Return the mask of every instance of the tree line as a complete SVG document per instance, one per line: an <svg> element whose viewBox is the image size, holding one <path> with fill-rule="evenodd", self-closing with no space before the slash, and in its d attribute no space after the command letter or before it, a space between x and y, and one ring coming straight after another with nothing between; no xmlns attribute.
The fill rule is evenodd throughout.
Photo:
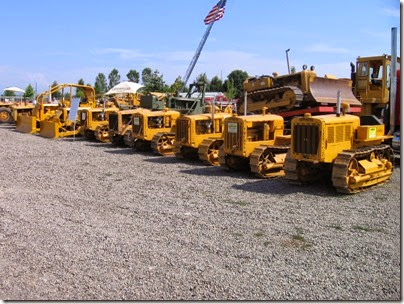
<svg viewBox="0 0 404 304"><path fill-rule="evenodd" d="M128 81L139 83L141 82L144 85L143 92L157 92L174 93L181 90L183 86L183 83L180 76L177 77L173 83L169 85L164 81L163 76L159 71L146 67L140 73L134 69L131 69L126 75ZM241 70L233 70L224 81L216 75L212 79L208 79L206 73L199 74L194 81L198 82L202 81L207 84L207 92L225 92L227 97L230 99L239 98L243 92L242 85L244 80L248 78L248 73ZM121 82L121 77L117 69L113 68L106 78L105 73L98 73L93 86L97 96L102 97L110 89ZM30 83L25 90L24 97L29 98L34 97L35 91ZM75 97L84 97L83 91L78 87L75 94ZM52 96L52 98L61 99L61 92L55 92ZM85 81L81 78L77 83L81 85L85 85ZM5 95L10 96L14 96L14 93L5 91ZM57 81L54 81L51 86L54 87L58 85ZM68 97L69 93L65 93L65 97ZM93 85L87 83L88 87Z"/></svg>

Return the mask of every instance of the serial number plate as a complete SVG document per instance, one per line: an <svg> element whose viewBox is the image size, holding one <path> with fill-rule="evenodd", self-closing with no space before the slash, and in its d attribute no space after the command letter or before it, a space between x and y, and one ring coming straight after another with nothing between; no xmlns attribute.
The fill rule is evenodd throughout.
<svg viewBox="0 0 404 304"><path fill-rule="evenodd" d="M237 123L228 123L227 128L228 128L228 132L231 133L237 133Z"/></svg>

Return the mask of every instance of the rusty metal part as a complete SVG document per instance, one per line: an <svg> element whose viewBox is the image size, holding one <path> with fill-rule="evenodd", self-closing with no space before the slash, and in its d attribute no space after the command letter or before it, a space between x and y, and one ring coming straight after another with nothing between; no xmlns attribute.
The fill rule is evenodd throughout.
<svg viewBox="0 0 404 304"><path fill-rule="evenodd" d="M337 94L339 90L341 93L341 101L347 103L352 106L361 106L361 102L355 98L353 94L351 85L350 84L351 80L347 79L333 79L317 77L310 84L310 93L314 100L319 103L336 104L337 102Z"/></svg>

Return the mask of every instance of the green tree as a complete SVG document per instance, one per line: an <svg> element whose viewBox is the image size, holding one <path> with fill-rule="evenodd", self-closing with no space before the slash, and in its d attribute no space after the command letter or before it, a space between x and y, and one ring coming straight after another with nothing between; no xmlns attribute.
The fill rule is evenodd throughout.
<svg viewBox="0 0 404 304"><path fill-rule="evenodd" d="M212 92L222 92L223 90L223 82L218 76L214 76L210 82L209 91Z"/></svg>
<svg viewBox="0 0 404 304"><path fill-rule="evenodd" d="M152 70L148 67L147 67L142 70L142 82L144 86L147 86L151 79L152 74Z"/></svg>
<svg viewBox="0 0 404 304"><path fill-rule="evenodd" d="M146 76L150 78L148 78L146 83L145 84L144 91L147 92L169 92L170 88L166 85L163 79L163 75L160 75L159 71L158 70L154 70L149 77L149 75Z"/></svg>
<svg viewBox="0 0 404 304"><path fill-rule="evenodd" d="M23 95L23 97L28 98L33 98L35 94L34 90L31 84L30 84L26 87L25 92Z"/></svg>
<svg viewBox="0 0 404 304"><path fill-rule="evenodd" d="M126 75L128 80L132 82L138 83L139 82L139 78L140 76L138 72L134 69L131 69Z"/></svg>
<svg viewBox="0 0 404 304"><path fill-rule="evenodd" d="M113 88L115 86L120 83L120 76L118 71L115 67L110 73L108 76L109 81L108 88L109 89Z"/></svg>
<svg viewBox="0 0 404 304"><path fill-rule="evenodd" d="M52 100L54 99L59 100L61 97L61 92L59 91L55 91L57 92L52 93ZM51 87L52 89L57 86L58 86L58 84L56 80L52 83Z"/></svg>
<svg viewBox="0 0 404 304"><path fill-rule="evenodd" d="M105 75L103 73L99 73L96 78L95 81L94 87L96 95L99 96L103 96L107 91L107 83Z"/></svg>
<svg viewBox="0 0 404 304"><path fill-rule="evenodd" d="M12 91L4 91L4 96L15 96L15 93Z"/></svg>
<svg viewBox="0 0 404 304"><path fill-rule="evenodd" d="M234 99L236 97L237 91L233 83L233 80L231 79L225 81L226 85L226 90L225 94L226 96L229 100L230 101Z"/></svg>
<svg viewBox="0 0 404 304"><path fill-rule="evenodd" d="M206 74L207 73L201 73L203 74L198 75L195 81L198 82L202 82L206 83L206 84L208 88L210 83L208 78Z"/></svg>
<svg viewBox="0 0 404 304"><path fill-rule="evenodd" d="M231 80L234 86L236 93L236 94L235 98L239 98L242 94L243 88L243 83L248 77L248 73L244 71L238 70L234 70L227 77L229 81ZM228 91L228 88L226 88L226 91Z"/></svg>
<svg viewBox="0 0 404 304"><path fill-rule="evenodd" d="M81 99L85 98L85 96L84 92L82 88L76 88L76 92L74 96L74 97L81 98ZM82 85L86 84L85 83L83 79L82 78L78 80L77 84Z"/></svg>
<svg viewBox="0 0 404 304"><path fill-rule="evenodd" d="M170 92L173 93L180 92L180 91L182 88L184 83L183 82L181 77L179 75L175 80L175 81L170 87Z"/></svg>

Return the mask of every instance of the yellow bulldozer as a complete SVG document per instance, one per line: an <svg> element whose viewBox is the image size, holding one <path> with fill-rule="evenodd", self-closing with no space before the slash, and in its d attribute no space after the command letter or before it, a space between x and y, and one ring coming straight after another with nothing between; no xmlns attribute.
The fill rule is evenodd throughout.
<svg viewBox="0 0 404 304"><path fill-rule="evenodd" d="M222 135L224 127L224 119L231 116L231 108L229 107L222 113L215 110L215 112L210 114L209 113L189 115L185 115L178 118L176 124L176 129L174 145L174 153L177 158L194 159L198 158L207 164L216 166L219 165L218 158L218 152L220 147L223 143Z"/></svg>
<svg viewBox="0 0 404 304"><path fill-rule="evenodd" d="M84 93L84 98L78 100L78 115L82 109L83 110L95 107L96 103L94 89L90 86L69 83L53 86L50 90L38 95L37 99L37 103L31 115L19 115L17 121L17 130L26 133L35 133L39 132L40 136L51 138L65 137L79 134L81 126L80 121L77 117L69 119L70 106L74 98L73 93L73 89L79 89ZM50 101L52 94L61 91L61 99L54 104L45 103L48 96Z"/></svg>
<svg viewBox="0 0 404 304"><path fill-rule="evenodd" d="M251 172L255 173L259 177L266 178L282 176L284 175L283 167L286 154L290 146L290 135L284 135L284 120L282 116L266 113L267 109L265 106L260 114L241 116L234 115L224 120L223 143L219 150L219 160L220 166L226 169L237 170L246 169L250 168Z"/></svg>
<svg viewBox="0 0 404 304"><path fill-rule="evenodd" d="M99 132L107 127L108 130L109 117L111 113L116 113L120 109L114 106L110 106L112 107L104 108L100 107L81 110L79 116L80 114L81 135L84 135L87 139L92 140L96 139L102 142L109 142L109 135L108 131L106 132Z"/></svg>
<svg viewBox="0 0 404 304"><path fill-rule="evenodd" d="M40 129L40 122L54 115L59 107L58 103L53 103L51 98L52 94L56 92L56 90L42 92L35 97L36 103L34 107L31 111L25 112L19 112L16 119L16 130L23 133L27 133L34 134L39 133Z"/></svg>
<svg viewBox="0 0 404 304"><path fill-rule="evenodd" d="M384 134L385 126L374 116L360 116L345 114L350 105L342 103L342 115L337 105L337 114L333 114L313 116L309 113L292 120L291 147L285 161L285 177L292 182L299 183L313 182L330 174L332 182L337 191L343 193L355 193L374 185L382 183L389 179L393 171L394 155L390 146L381 142L392 137Z"/></svg>
<svg viewBox="0 0 404 304"><path fill-rule="evenodd" d="M293 117L309 112L313 115L329 113L335 112L336 98L338 90L341 92L342 101L349 104L352 113L360 113L361 109L361 102L353 95L352 88L352 80L348 79L338 79L332 75L325 75L325 77L319 77L314 71L314 66L308 70L305 64L302 71L290 74L278 76L275 72L272 76L266 75L259 77L253 77L249 78L243 83L244 97L238 103L238 114L251 113L259 113L263 107L267 107L269 112L283 116L288 121Z"/></svg>

